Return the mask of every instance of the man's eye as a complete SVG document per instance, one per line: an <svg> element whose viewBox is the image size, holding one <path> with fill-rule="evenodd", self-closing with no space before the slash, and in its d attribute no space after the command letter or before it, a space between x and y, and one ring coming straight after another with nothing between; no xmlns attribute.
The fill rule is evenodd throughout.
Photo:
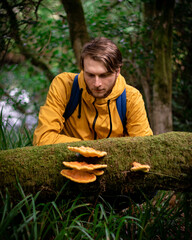
<svg viewBox="0 0 192 240"><path fill-rule="evenodd" d="M102 78L105 78L109 75L106 74L104 74L99 76Z"/></svg>
<svg viewBox="0 0 192 240"><path fill-rule="evenodd" d="M88 74L89 77L94 77L94 75L92 74Z"/></svg>
<svg viewBox="0 0 192 240"><path fill-rule="evenodd" d="M111 75L110 73L104 73L106 74L101 74L100 76L101 78L105 78Z"/></svg>

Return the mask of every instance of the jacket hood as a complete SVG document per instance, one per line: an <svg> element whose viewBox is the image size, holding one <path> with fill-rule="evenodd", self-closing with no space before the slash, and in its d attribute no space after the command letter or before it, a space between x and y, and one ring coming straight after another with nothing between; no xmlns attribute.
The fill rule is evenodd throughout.
<svg viewBox="0 0 192 240"><path fill-rule="evenodd" d="M111 92L107 97L103 98L99 98L95 99L92 95L88 93L86 86L86 84L84 80L84 73L82 69L78 77L78 81L80 89L83 89L82 94L82 98L92 103L96 100L97 104L103 104L107 102L109 101L107 100L114 100L120 96L124 90L126 86L126 82L123 76L120 73L116 80L115 84Z"/></svg>

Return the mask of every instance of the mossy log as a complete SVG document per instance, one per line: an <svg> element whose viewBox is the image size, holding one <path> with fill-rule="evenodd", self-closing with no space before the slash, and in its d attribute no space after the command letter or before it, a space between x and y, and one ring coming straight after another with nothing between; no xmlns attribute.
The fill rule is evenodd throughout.
<svg viewBox="0 0 192 240"><path fill-rule="evenodd" d="M82 192L88 195L98 193L102 196L107 195L111 196L122 195L127 195L140 189L149 190L172 190L182 192L192 190L192 133L182 132L170 132L164 134L142 137L133 137L113 138L98 140L59 144L36 147L27 147L8 150L4 150L0 152L0 188L3 192L7 187L12 196L16 196L15 186L18 178L19 182L26 194L35 193L40 190L47 195L57 194L64 184L65 186L64 195L70 197ZM97 177L96 181L92 183L84 184L75 183L67 179L60 174L60 171L65 168L62 162L65 161L78 161L76 160L107 164L108 165L103 176ZM68 150L67 145L74 146L89 146L99 150L105 151L109 154L102 158L86 158ZM138 172L131 172L130 169L134 161L144 164L148 164L152 167L148 173Z"/></svg>

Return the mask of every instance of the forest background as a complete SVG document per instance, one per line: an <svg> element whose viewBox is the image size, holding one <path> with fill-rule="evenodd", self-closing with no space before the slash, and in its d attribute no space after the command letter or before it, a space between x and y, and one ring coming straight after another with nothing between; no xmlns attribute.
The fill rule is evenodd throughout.
<svg viewBox="0 0 192 240"><path fill-rule="evenodd" d="M115 42L121 50L123 57L122 74L128 83L140 90L144 98L150 123L155 134L171 131L192 131L192 84L191 63L192 59L191 42L192 5L191 1L181 0L177 1L141 0L121 0L115 1L97 0L93 2L89 0L64 0L58 1L42 0L34 1L22 0L16 1L2 0L0 5L0 86L1 128L1 142L7 134L13 134L13 128L17 133L20 125L23 129L27 129L27 134L32 134L38 118L39 107L44 104L47 92L52 79L58 74L65 71L74 72L79 72L79 57L82 46L90 39L101 36L109 38ZM28 142L22 143L30 145L32 137L28 137ZM1 146L2 149L13 147L13 144L8 146ZM22 130L22 134L26 135L26 131Z"/></svg>
<svg viewBox="0 0 192 240"><path fill-rule="evenodd" d="M141 91L145 102L150 124L155 134L173 131L192 132L192 41L192 1L184 0L94 0L55 0L0 0L0 150L32 145L33 131L37 124L39 108L43 105L51 82L56 75L64 71L79 72L79 57L81 49L84 43L93 38L103 36L109 38L115 42L121 51L123 56L122 74L128 83ZM83 202L79 195L74 199L66 199L59 196L65 191L66 183L53 201L39 202L39 193L27 195L19 183L16 187L21 197L14 205L7 191L5 196L0 195L0 224L0 238L7 239L101 239L192 239L192 221L191 217L192 201L191 193L175 193L171 191L159 191L152 201L147 200L140 205L130 201L130 206L123 212L117 213L109 203L98 197L99 201L93 206L86 202Z"/></svg>

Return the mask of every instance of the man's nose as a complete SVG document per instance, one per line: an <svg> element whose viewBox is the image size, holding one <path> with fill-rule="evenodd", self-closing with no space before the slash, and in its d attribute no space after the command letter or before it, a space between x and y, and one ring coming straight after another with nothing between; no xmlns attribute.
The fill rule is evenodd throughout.
<svg viewBox="0 0 192 240"><path fill-rule="evenodd" d="M99 76L95 76L95 87L97 87L101 86L102 83L100 77Z"/></svg>

